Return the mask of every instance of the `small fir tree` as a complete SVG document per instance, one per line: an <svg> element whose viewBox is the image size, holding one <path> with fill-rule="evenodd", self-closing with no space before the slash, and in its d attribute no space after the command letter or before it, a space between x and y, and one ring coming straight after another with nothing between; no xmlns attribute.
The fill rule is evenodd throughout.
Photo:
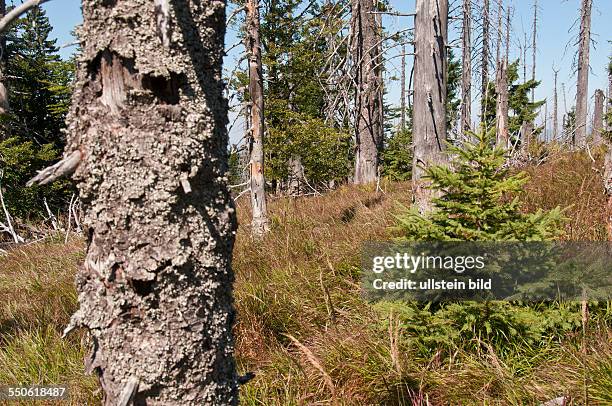
<svg viewBox="0 0 612 406"><path fill-rule="evenodd" d="M460 147L449 145L449 153L456 157L454 170L444 166L433 166L426 169L427 176L431 181L431 188L439 192L439 197L433 199L434 210L426 215L422 215L415 209L409 209L397 216L404 240L475 241L541 241L557 239L562 233L562 225L564 218L559 207L547 212L539 210L535 213L522 213L519 196L522 186L529 180L525 171L513 175L503 166L505 158L503 149L494 147L494 130L473 135L475 140Z"/></svg>

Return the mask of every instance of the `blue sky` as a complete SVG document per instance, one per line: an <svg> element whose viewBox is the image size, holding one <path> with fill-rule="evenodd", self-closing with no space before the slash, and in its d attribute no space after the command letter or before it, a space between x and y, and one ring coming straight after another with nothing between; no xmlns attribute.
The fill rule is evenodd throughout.
<svg viewBox="0 0 612 406"><path fill-rule="evenodd" d="M576 78L572 71L572 64L576 48L571 41L578 31L578 25L572 27L578 16L580 0L539 0L539 11L537 69L537 78L543 82L536 91L536 98L552 100L553 84L552 64L560 70L558 82L565 84L568 108L574 105ZM596 88L607 89L607 78L605 69L612 47L608 42L612 37L612 25L609 20L612 15L612 0L593 0L592 33L597 45L591 49L591 64L592 70L589 82L589 94L593 94ZM54 29L52 34L57 38L60 45L73 41L70 32L81 20L80 0L53 0L44 5ZM519 53L517 41L522 40L524 30L530 38L533 9L533 0L508 0L515 11L512 26L514 40L510 56L518 57ZM412 17L385 17L383 23L388 32L393 32L412 26ZM397 54L397 50L390 50L386 55L389 60L387 64L387 78L399 75L400 58L392 58ZM391 0L392 5L397 11L408 12L414 11L414 0ZM397 83L390 83L389 102L398 103L399 95ZM235 62L236 54L240 51L239 47L226 58L226 69L230 69ZM230 30L225 44L230 45L235 42L235 33ZM560 113L563 113L563 97L559 88L559 97ZM62 56L69 56L74 48L62 49ZM459 31L451 29L450 40L457 37ZM527 70L531 72L531 57L529 53ZM411 61L407 61L408 72L411 66ZM232 138L236 140L237 134L232 134ZM496 12L496 6L492 5L492 10ZM232 133L241 130L237 127ZM495 5L495 0L490 2Z"/></svg>

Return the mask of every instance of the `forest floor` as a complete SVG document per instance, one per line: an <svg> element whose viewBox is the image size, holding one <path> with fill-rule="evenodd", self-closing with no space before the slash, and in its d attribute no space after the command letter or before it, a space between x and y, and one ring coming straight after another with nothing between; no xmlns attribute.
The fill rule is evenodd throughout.
<svg viewBox="0 0 612 406"><path fill-rule="evenodd" d="M500 303L497 308L507 317L499 320L502 329L510 325L508 336L488 338L475 333L482 327L472 323L458 324L456 315L465 311L465 307L447 308L443 316L420 306L396 308L389 304L370 305L361 298L359 284L360 246L367 240L387 240L393 236L394 214L410 201L409 185L404 183L388 183L377 194L373 187L344 187L324 195L299 198L270 197L271 232L261 244L250 239L248 199L242 198L237 205L240 224L234 254L235 300L239 318L235 329L237 361L241 372L254 372L256 377L241 389L242 405L307 405L326 404L349 405L535 404L566 395L572 404L612 404L612 333L610 304L594 304L586 335L581 332L579 303L551 303L536 309ZM77 303L73 282L75 271L84 257L84 242L76 237L65 243L62 235L12 250L0 260L0 383L25 383L69 384L71 404L99 404L100 395L95 378L83 375L84 337L76 333L63 340L60 335ZM560 156L550 163L527 170L533 176L523 195L526 210L568 207L567 240L605 240L604 203L599 165L583 154L573 153ZM568 316L554 322L565 327L535 338L519 333L516 319L544 323L552 307ZM438 324L457 333L451 336L441 336Z"/></svg>

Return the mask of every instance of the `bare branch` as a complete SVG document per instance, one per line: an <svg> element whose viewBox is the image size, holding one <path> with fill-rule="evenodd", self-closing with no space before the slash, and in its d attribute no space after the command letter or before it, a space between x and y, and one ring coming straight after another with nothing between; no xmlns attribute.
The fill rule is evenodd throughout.
<svg viewBox="0 0 612 406"><path fill-rule="evenodd" d="M26 186L30 187L36 184L44 185L52 182L61 177L70 175L77 169L82 157L80 150L76 150L57 163L38 172L36 176L27 182Z"/></svg>
<svg viewBox="0 0 612 406"><path fill-rule="evenodd" d="M0 21L0 33L4 32L8 27L10 23L29 10L39 5L50 0L29 0L16 7L4 16Z"/></svg>

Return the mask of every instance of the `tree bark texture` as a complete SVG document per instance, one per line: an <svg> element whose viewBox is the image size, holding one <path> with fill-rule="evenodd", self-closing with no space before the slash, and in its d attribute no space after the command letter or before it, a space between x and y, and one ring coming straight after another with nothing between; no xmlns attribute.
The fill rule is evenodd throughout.
<svg viewBox="0 0 612 406"><path fill-rule="evenodd" d="M379 155L383 142L382 101L381 59L380 28L376 18L373 0L352 0L352 26L353 40L352 47L356 89L355 102L355 132L356 146L354 183L362 184L376 181L378 175Z"/></svg>
<svg viewBox="0 0 612 406"><path fill-rule="evenodd" d="M400 128L403 132L406 127L406 50L405 45L402 47L401 70L401 74L400 78L401 84L400 95L401 93L400 110Z"/></svg>
<svg viewBox="0 0 612 406"><path fill-rule="evenodd" d="M594 114L593 115L592 140L593 144L596 145L600 144L602 139L602 133L604 129L604 124L603 120L604 114L604 107L605 97L604 92L600 89L595 90Z"/></svg>
<svg viewBox="0 0 612 406"><path fill-rule="evenodd" d="M415 34L415 74L413 120L413 131L414 153L412 174L413 178L413 197L416 207L423 213L431 210L431 199L434 193L427 188L427 183L422 179L424 175L424 167L446 163L446 114L447 50L448 4L446 0L433 1L419 0L416 3Z"/></svg>
<svg viewBox="0 0 612 406"><path fill-rule="evenodd" d="M591 18L592 0L582 0L581 7L581 19L579 39L578 64L577 71L576 116L576 127L575 138L573 144L581 146L585 145L586 139L588 96L588 86L589 64Z"/></svg>
<svg viewBox="0 0 612 406"><path fill-rule="evenodd" d="M488 90L489 74L489 69L490 47L489 49L490 41L490 0L484 0L483 9L482 32L481 77L481 115L484 116L486 108L486 103Z"/></svg>
<svg viewBox="0 0 612 406"><path fill-rule="evenodd" d="M497 145L505 149L509 147L508 120L508 111L509 107L508 100L508 80L507 73L508 68L506 59L502 59L497 67L496 90L497 95L496 108L496 133Z"/></svg>
<svg viewBox="0 0 612 406"><path fill-rule="evenodd" d="M8 112L9 108L8 95L5 83L6 81L5 76L7 56L6 47L6 36L4 32L0 32L0 48L1 52L0 61L0 115ZM0 18L6 15L6 4L5 0L0 0Z"/></svg>
<svg viewBox="0 0 612 406"><path fill-rule="evenodd" d="M472 16L471 9L471 0L463 0L462 35L462 92L461 115L461 131L471 131L471 86L472 82L471 37L471 20Z"/></svg>
<svg viewBox="0 0 612 406"><path fill-rule="evenodd" d="M128 404L143 405L237 405L237 381L233 352L232 329L235 313L233 309L231 255L236 227L235 212L227 187L227 101L223 98L222 65L225 28L225 3L221 1L154 0L106 1L82 0L83 24L79 31L83 49L78 68L76 86L68 119L68 140L65 156L80 150L81 161L74 176L85 211L87 255L76 279L79 307L66 331L78 326L87 328L93 343L85 368L98 374L106 405Z"/></svg>
<svg viewBox="0 0 612 406"><path fill-rule="evenodd" d="M249 72L249 92L251 103L250 108L251 134L249 146L250 150L250 190L252 213L252 235L258 238L262 237L269 229L265 191L264 162L264 104L260 32L259 0L248 0L246 6L247 18L246 25L248 38Z"/></svg>

